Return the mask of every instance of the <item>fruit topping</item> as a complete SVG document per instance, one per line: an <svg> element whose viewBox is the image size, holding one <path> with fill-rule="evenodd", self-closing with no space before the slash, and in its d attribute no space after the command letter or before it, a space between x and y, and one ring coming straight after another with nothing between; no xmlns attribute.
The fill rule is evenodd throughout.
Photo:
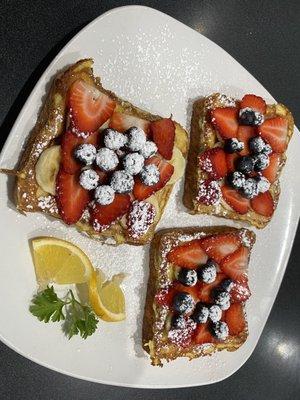
<svg viewBox="0 0 300 400"><path fill-rule="evenodd" d="M205 264L197 270L199 280L201 280L205 283L211 283L215 281L217 274L217 266L215 262L211 259L209 259L206 264Z"/></svg>
<svg viewBox="0 0 300 400"><path fill-rule="evenodd" d="M183 268L179 271L178 278L179 282L186 286L195 286L197 282L197 272L196 270Z"/></svg>
<svg viewBox="0 0 300 400"><path fill-rule="evenodd" d="M269 159L268 155L261 153L262 154L258 154L253 157L254 161L254 171L259 172L267 168L268 167L270 162Z"/></svg>
<svg viewBox="0 0 300 400"><path fill-rule="evenodd" d="M194 333L194 335L193 339L195 343L199 345L209 343L213 343L215 340L211 333L211 331L209 328L209 324L207 323L205 324L198 324Z"/></svg>
<svg viewBox="0 0 300 400"><path fill-rule="evenodd" d="M274 203L271 193L268 191L264 192L266 193L261 193L259 194L251 200L251 206L255 212L266 217L270 217L273 215L275 206Z"/></svg>
<svg viewBox="0 0 300 400"><path fill-rule="evenodd" d="M239 126L238 131L238 137L239 141L243 142L244 146L243 150L240 153L241 156L245 156L249 154L250 153L249 144L251 138L255 137L256 133L256 132L255 128L248 126Z"/></svg>
<svg viewBox="0 0 300 400"><path fill-rule="evenodd" d="M206 172L210 178L218 180L223 178L226 176L227 172L226 156L224 150L219 147L209 149L200 155L199 160L199 164L200 168Z"/></svg>
<svg viewBox="0 0 300 400"><path fill-rule="evenodd" d="M237 153L229 154L230 153L226 154L226 163L228 171L229 172L234 172L236 168L235 167L236 160L237 160L239 156Z"/></svg>
<svg viewBox="0 0 300 400"><path fill-rule="evenodd" d="M277 117L266 120L260 127L260 133L262 137L272 148L274 152L278 153L282 153L286 150L287 146L288 127L288 123L287 119L280 117Z"/></svg>
<svg viewBox="0 0 300 400"><path fill-rule="evenodd" d="M178 246L174 247L167 255L167 260L172 263L184 268L192 269L196 268L200 265L205 264L208 258L207 255L201 246L201 239L196 239L191 241L190 241Z"/></svg>
<svg viewBox="0 0 300 400"><path fill-rule="evenodd" d="M126 148L131 151L133 152L140 151L144 146L146 142L146 135L144 131L140 128L133 126L126 131L125 134L127 138Z"/></svg>
<svg viewBox="0 0 300 400"><path fill-rule="evenodd" d="M257 184L257 188L259 193L264 193L269 190L270 186L270 183L268 179L263 176L260 176L256 178Z"/></svg>
<svg viewBox="0 0 300 400"><path fill-rule="evenodd" d="M169 160L172 158L175 136L175 126L173 121L169 118L165 118L157 121L151 122L151 129L153 140L158 148L158 152L167 160Z"/></svg>
<svg viewBox="0 0 300 400"><path fill-rule="evenodd" d="M168 334L168 338L172 343L181 348L183 348L189 346L192 340L193 334L196 328L196 325L194 321L190 318L185 318L186 322L186 324L184 328L174 328L169 330Z"/></svg>
<svg viewBox="0 0 300 400"><path fill-rule="evenodd" d="M95 189L98 185L99 181L99 176L95 170L91 169L87 169L82 171L79 177L79 182L82 187L87 190L91 190Z"/></svg>
<svg viewBox="0 0 300 400"><path fill-rule="evenodd" d="M221 191L219 183L217 181L209 179L205 179L207 180L202 180L200 181L198 190L197 201L206 205L216 205L220 202L221 198Z"/></svg>
<svg viewBox="0 0 300 400"><path fill-rule="evenodd" d="M173 299L173 310L178 313L186 315L191 313L194 309L195 305L195 301L193 297L189 293L183 292L178 292L180 293L176 293Z"/></svg>
<svg viewBox="0 0 300 400"><path fill-rule="evenodd" d="M232 288L233 288L234 284L233 280L229 278L222 280L220 287L225 291L230 292L231 292Z"/></svg>
<svg viewBox="0 0 300 400"><path fill-rule="evenodd" d="M111 186L116 193L128 193L132 191L134 186L134 180L132 176L132 175L125 171L121 170L119 171L115 171L112 175L110 183Z"/></svg>
<svg viewBox="0 0 300 400"><path fill-rule="evenodd" d="M247 174L251 173L254 169L255 161L253 157L249 156L245 156L238 158L236 162L236 169L241 172L245 174Z"/></svg>
<svg viewBox="0 0 300 400"><path fill-rule="evenodd" d="M135 200L132 204L131 209L129 213L127 222L128 228L128 234L134 239L144 235L148 230L154 221L156 214L156 210L153 204L147 202L141 201L141 202Z"/></svg>
<svg viewBox="0 0 300 400"><path fill-rule="evenodd" d="M242 196L234 189L233 189L226 185L225 185L221 187L222 193L223 196L225 200L232 209L240 214L246 214L250 208L250 204L249 200Z"/></svg>
<svg viewBox="0 0 300 400"><path fill-rule="evenodd" d="M90 133L99 129L99 127L111 117L116 104L110 97L105 94L100 92L97 88L89 84L82 80L77 80L71 85L69 96L69 104L72 124L74 124L72 131L80 136L81 133Z"/></svg>
<svg viewBox="0 0 300 400"><path fill-rule="evenodd" d="M215 108L211 113L211 119L212 123L216 126L221 137L225 139L237 137L238 125L238 109L233 107L227 107L223 108Z"/></svg>
<svg viewBox="0 0 300 400"><path fill-rule="evenodd" d="M97 151L95 146L91 144L86 143L78 146L75 150L74 154L76 159L80 162L85 165L92 165L96 158L96 155Z"/></svg>
<svg viewBox="0 0 300 400"><path fill-rule="evenodd" d="M111 186L107 185L103 185L97 187L94 193L94 197L97 204L103 205L107 205L111 204L114 200L115 196L115 193Z"/></svg>
<svg viewBox="0 0 300 400"><path fill-rule="evenodd" d="M252 94L247 94L242 98L240 106L241 110L242 109L248 108L261 114L265 114L266 110L266 104L263 98Z"/></svg>
<svg viewBox="0 0 300 400"><path fill-rule="evenodd" d="M209 319L214 323L219 322L222 317L222 310L219 305L218 305L214 304L216 305L211 305L209 308Z"/></svg>
<svg viewBox="0 0 300 400"><path fill-rule="evenodd" d="M96 158L96 163L98 167L102 170L106 172L114 170L118 165L119 161L118 157L114 151L107 148L100 148L97 153Z"/></svg>
<svg viewBox="0 0 300 400"><path fill-rule="evenodd" d="M230 296L229 292L225 291L217 290L214 294L214 301L221 309L222 310L227 310L230 306Z"/></svg>
<svg viewBox="0 0 300 400"><path fill-rule="evenodd" d="M194 311L191 318L193 319L195 323L199 324L203 324L206 323L209 315L209 311L208 307L201 303L197 303Z"/></svg>
<svg viewBox="0 0 300 400"><path fill-rule="evenodd" d="M256 126L262 124L264 120L264 116L260 113L251 109L252 108L246 107L239 110L239 121L242 127L243 126Z"/></svg>
<svg viewBox="0 0 300 400"><path fill-rule="evenodd" d="M126 143L127 141L127 136L115 130L110 128L105 128L107 129L103 130L102 134L104 137L104 144L106 148L116 151L123 147Z"/></svg>
<svg viewBox="0 0 300 400"><path fill-rule="evenodd" d="M252 137L249 141L249 147L250 151L254 154L257 154L262 153L265 148L266 144L263 139L259 136L254 136L256 137Z"/></svg>
<svg viewBox="0 0 300 400"><path fill-rule="evenodd" d="M248 199L251 199L258 195L258 193L259 193L257 180L253 178L249 178L247 179L246 179L243 186L240 191L242 195L243 196Z"/></svg>
<svg viewBox="0 0 300 400"><path fill-rule="evenodd" d="M219 321L217 322L212 324L211 329L214 336L219 340L224 340L228 337L229 333L229 329L227 323L225 322Z"/></svg>
<svg viewBox="0 0 300 400"><path fill-rule="evenodd" d="M160 172L158 168L155 164L148 164L142 168L140 175L140 178L143 184L144 184L147 186L152 186L158 183L160 179Z"/></svg>
<svg viewBox="0 0 300 400"><path fill-rule="evenodd" d="M249 255L249 248L242 246L241 247L234 252L235 253L230 254L221 262L220 266L222 271L234 281L242 282L242 283L247 281L247 271Z"/></svg>
<svg viewBox="0 0 300 400"><path fill-rule="evenodd" d="M217 276L214 282L207 284L203 282L199 282L197 286L198 290L197 295L198 300L205 303L213 303L214 297L213 298L214 290L217 289L220 284L225 278L226 276L222 273L217 273Z"/></svg>
<svg viewBox="0 0 300 400"><path fill-rule="evenodd" d="M245 175L241 172L237 171L233 171L235 172L232 172L228 175L227 176L226 180L229 185L235 189L240 190L238 189L242 189L245 183L246 179Z"/></svg>
<svg viewBox="0 0 300 400"><path fill-rule="evenodd" d="M178 314L180 315L173 315L171 322L171 324L172 328L177 329L184 329L186 326L186 318L182 315Z"/></svg>
<svg viewBox="0 0 300 400"><path fill-rule="evenodd" d="M267 143L266 143L264 148L262 152L267 155L271 154L273 151L271 146Z"/></svg>
<svg viewBox="0 0 300 400"><path fill-rule="evenodd" d="M270 183L274 183L275 182L277 178L281 160L281 155L276 153L272 153L269 157L269 166L265 169L264 169L262 173L265 178L267 178Z"/></svg>
<svg viewBox="0 0 300 400"><path fill-rule="evenodd" d="M131 197L127 194L115 194L113 202L108 205L95 204L91 207L90 211L91 215L91 224L96 232L103 231L109 228L111 224L124 215L129 211L131 203Z"/></svg>
<svg viewBox="0 0 300 400"><path fill-rule="evenodd" d="M174 296L176 291L175 291L174 287L170 286L172 287L162 289L157 292L155 296L155 301L158 305L162 306L166 306L171 307L173 299Z"/></svg>
<svg viewBox="0 0 300 400"><path fill-rule="evenodd" d="M146 120L136 117L135 116L118 112L115 111L112 115L111 119L110 120L109 127L114 129L119 132L123 132L127 131L130 127L135 127L139 128L146 133L148 133L150 125L150 122Z"/></svg>
<svg viewBox="0 0 300 400"><path fill-rule="evenodd" d="M82 187L79 182L78 175L76 174L68 174L61 168L57 176L56 185L56 192L57 204L60 215L63 220L66 224L74 224L81 218L82 214L86 207L90 199L89 192Z"/></svg>
<svg viewBox="0 0 300 400"><path fill-rule="evenodd" d="M244 143L236 138L231 138L233 139L226 139L224 143L224 151L229 154L242 151L244 148Z"/></svg>
<svg viewBox="0 0 300 400"><path fill-rule="evenodd" d="M250 289L249 289L247 281L246 281L242 283L237 282L233 283L232 286L230 293L232 302L235 303L246 302L244 301L248 300L251 295Z"/></svg>
<svg viewBox="0 0 300 400"><path fill-rule="evenodd" d="M140 173L144 165L144 157L140 154L136 152L132 153L130 153L125 156L122 161L125 171L132 175L136 175Z"/></svg>
<svg viewBox="0 0 300 400"><path fill-rule="evenodd" d="M227 310L225 318L228 326L229 332L230 335L235 336L243 332L246 326L245 317L243 307L241 304L237 303L231 305L231 307Z"/></svg>
<svg viewBox="0 0 300 400"><path fill-rule="evenodd" d="M233 253L240 247L241 243L240 237L236 234L232 233L223 233L225 234L212 235L205 238L201 240L201 245L205 252L215 261L219 263L228 255Z"/></svg>
<svg viewBox="0 0 300 400"><path fill-rule="evenodd" d="M147 159L151 157L157 153L157 147L155 143L151 141L146 141L146 142L139 152L145 159Z"/></svg>

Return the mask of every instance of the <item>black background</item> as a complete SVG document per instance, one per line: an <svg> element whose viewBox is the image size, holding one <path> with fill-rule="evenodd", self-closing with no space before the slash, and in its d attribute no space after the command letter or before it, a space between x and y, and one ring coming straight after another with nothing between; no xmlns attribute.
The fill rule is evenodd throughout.
<svg viewBox="0 0 300 400"><path fill-rule="evenodd" d="M246 364L236 373L225 381L209 386L188 389L164 390L160 391L119 388L86 382L68 377L39 366L17 354L0 342L0 399L129 399L133 400L142 399L229 399L296 399L300 397L300 320L299 316L300 294L300 234L299 229L282 285L268 321L256 349ZM221 46L235 58L267 88L274 97L287 105L292 111L298 124L300 112L300 75L299 71L300 49L300 1L268 0L263 1L225 0L200 1L162 0L158 1L144 1L138 3L161 10L197 30L204 26L205 35ZM47 65L72 36L90 21L109 9L123 5L138 4L134 1L108 1L94 0L44 1L34 0L28 1L0 0L0 145L2 146L24 102ZM279 353L278 348L287 349L287 353Z"/></svg>

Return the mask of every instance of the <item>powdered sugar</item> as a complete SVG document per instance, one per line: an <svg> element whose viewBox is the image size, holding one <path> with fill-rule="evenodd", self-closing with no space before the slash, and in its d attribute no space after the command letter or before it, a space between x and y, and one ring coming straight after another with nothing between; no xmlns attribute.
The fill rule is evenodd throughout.
<svg viewBox="0 0 300 400"><path fill-rule="evenodd" d="M184 347L188 346L191 342L192 336L193 333L196 328L196 324L193 320L189 318L186 323L186 324L185 328L181 329L170 329L168 333L168 338L171 342L180 347Z"/></svg>
<svg viewBox="0 0 300 400"><path fill-rule="evenodd" d="M91 144L86 143L78 146L75 150L75 156L78 160L86 165L92 165L96 158L96 155L97 151L95 146Z"/></svg>
<svg viewBox="0 0 300 400"><path fill-rule="evenodd" d="M115 171L112 176L110 184L113 189L116 193L128 193L132 191L134 184L134 180L132 176L132 175L125 171Z"/></svg>
<svg viewBox="0 0 300 400"><path fill-rule="evenodd" d="M140 128L136 127L132 127L127 131L127 135L128 139L126 145L127 148L132 151L140 151L144 146L146 142L146 135L144 131Z"/></svg>
<svg viewBox="0 0 300 400"><path fill-rule="evenodd" d="M54 196L48 195L50 196L42 196L38 198L38 206L41 210L45 210L51 213L52 214L58 214L58 211L56 201Z"/></svg>
<svg viewBox="0 0 300 400"><path fill-rule="evenodd" d="M107 185L101 185L103 186L98 186L95 191L94 196L96 203L100 204L101 205L107 205L111 204L114 200L115 196L115 192L111 186Z"/></svg>
<svg viewBox="0 0 300 400"><path fill-rule="evenodd" d="M211 180L201 180L199 183L198 194L196 199L201 203L202 203L206 205L218 205L220 202L222 195L221 189L219 184L217 181Z"/></svg>
<svg viewBox="0 0 300 400"><path fill-rule="evenodd" d="M91 190L95 189L97 186L100 178L96 171L91 169L87 169L87 170L82 171L79 177L79 182L81 186L85 189L90 191Z"/></svg>
<svg viewBox="0 0 300 400"><path fill-rule="evenodd" d="M137 175L142 170L144 163L144 157L140 154L136 152L132 153L130 153L125 156L122 161L125 171L132 175Z"/></svg>
<svg viewBox="0 0 300 400"><path fill-rule="evenodd" d="M146 233L153 222L155 218L156 212L155 207L151 204L147 202L140 201L134 201L130 212L128 218L128 232L130 236L134 238L138 238Z"/></svg>
<svg viewBox="0 0 300 400"><path fill-rule="evenodd" d="M114 151L107 148L100 148L97 153L96 158L96 163L99 168L105 172L114 170L118 165L119 161L118 157Z"/></svg>
<svg viewBox="0 0 300 400"><path fill-rule="evenodd" d="M115 151L120 149L122 147L127 143L127 136L113 129L109 128L106 128L102 133L104 136L104 146L108 148Z"/></svg>
<svg viewBox="0 0 300 400"><path fill-rule="evenodd" d="M159 170L157 166L153 164L148 164L150 165L146 165L142 170L140 174L140 177L143 183L148 186L152 186L159 182L160 177L160 173Z"/></svg>
<svg viewBox="0 0 300 400"><path fill-rule="evenodd" d="M157 153L157 147L155 143L151 141L147 141L140 151L140 153L145 159L149 158L155 154Z"/></svg>

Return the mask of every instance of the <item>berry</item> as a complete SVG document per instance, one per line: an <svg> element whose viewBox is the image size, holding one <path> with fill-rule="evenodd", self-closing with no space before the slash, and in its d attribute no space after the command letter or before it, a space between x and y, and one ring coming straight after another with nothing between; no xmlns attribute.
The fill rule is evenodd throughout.
<svg viewBox="0 0 300 400"><path fill-rule="evenodd" d="M246 302L244 301L248 300L251 295L251 293L247 281L246 281L242 283L238 282L233 283L231 291L230 290L231 300L234 303Z"/></svg>
<svg viewBox="0 0 300 400"><path fill-rule="evenodd" d="M155 164L149 164L145 166L144 166L141 171L140 174L140 178L143 183L147 186L152 186L158 183L160 179L160 172L158 168Z"/></svg>
<svg viewBox="0 0 300 400"><path fill-rule="evenodd" d="M228 337L229 333L229 329L227 323L220 321L217 322L212 324L211 328L212 330L213 335L219 340L224 340Z"/></svg>
<svg viewBox="0 0 300 400"><path fill-rule="evenodd" d="M264 193L269 190L270 186L270 183L268 179L263 176L260 176L256 178L257 185L257 189L259 193Z"/></svg>
<svg viewBox="0 0 300 400"><path fill-rule="evenodd" d="M175 315L172 317L171 324L172 328L177 329L184 329L186 326L186 320L184 316L182 315Z"/></svg>
<svg viewBox="0 0 300 400"><path fill-rule="evenodd" d="M188 286L195 286L197 282L197 271L192 269L188 269L182 268L179 273L177 278L183 285Z"/></svg>
<svg viewBox="0 0 300 400"><path fill-rule="evenodd" d="M222 271L234 281L243 282L247 281L247 272L249 257L249 248L242 246L233 253L229 255L221 262L220 266Z"/></svg>
<svg viewBox="0 0 300 400"><path fill-rule="evenodd" d="M143 201L134 201L128 216L127 217L127 231L129 235L133 238L138 238L146 233L154 221L156 214L156 210L154 206L150 203Z"/></svg>
<svg viewBox="0 0 300 400"><path fill-rule="evenodd" d="M228 278L226 280L225 278L223 282L222 280L220 287L225 291L230 292L232 289L234 285L234 283L232 279Z"/></svg>
<svg viewBox="0 0 300 400"><path fill-rule="evenodd" d="M115 171L112 175L111 179L110 184L113 190L117 193L128 193L132 191L134 186L134 180L132 176L132 175L125 171L121 170L119 171Z"/></svg>
<svg viewBox="0 0 300 400"><path fill-rule="evenodd" d="M236 169L235 165L236 161L239 157L239 155L237 153L229 154L230 153L226 154L226 163L228 172L234 172Z"/></svg>
<svg viewBox="0 0 300 400"><path fill-rule="evenodd" d="M269 157L269 166L265 169L264 169L262 173L265 178L267 178L270 183L274 183L276 180L278 176L278 172L280 168L281 160L281 155L276 153L272 153Z"/></svg>
<svg viewBox="0 0 300 400"><path fill-rule="evenodd" d="M277 153L284 153L287 147L288 126L288 122L286 118L280 117L276 117L266 120L260 127L260 133L263 139L272 147L273 151Z"/></svg>
<svg viewBox="0 0 300 400"><path fill-rule="evenodd" d="M245 108L249 108L253 110L262 114L265 114L266 110L266 105L265 101L261 97L251 94L247 94L242 98L240 106L241 109Z"/></svg>
<svg viewBox="0 0 300 400"><path fill-rule="evenodd" d="M267 155L271 154L273 150L272 151L272 147L268 144L266 143L262 151L263 153Z"/></svg>
<svg viewBox="0 0 300 400"><path fill-rule="evenodd" d="M153 140L155 143L161 156L167 160L169 160L172 158L175 136L175 126L173 121L169 118L165 118L157 121L151 122L150 128L152 133Z"/></svg>
<svg viewBox="0 0 300 400"><path fill-rule="evenodd" d="M254 166L255 162L253 157L248 156L244 156L237 159L236 164L236 166L237 170L245 174L249 174L250 173L254 170Z"/></svg>
<svg viewBox="0 0 300 400"><path fill-rule="evenodd" d="M242 142L243 142L244 146L243 150L238 155L245 156L249 155L250 151L249 146L249 142L252 138L256 136L257 133L255 128L250 126L245 126L241 125L238 129L238 140Z"/></svg>
<svg viewBox="0 0 300 400"><path fill-rule="evenodd" d="M146 120L136 117L132 115L126 114L120 112L114 111L110 119L109 127L114 129L119 132L124 132L128 130L129 128L134 127L140 128L142 130L147 134L149 131L150 126L150 122Z"/></svg>
<svg viewBox="0 0 300 400"><path fill-rule="evenodd" d="M101 185L103 186L98 186L95 191L94 196L96 203L100 204L101 205L107 205L111 204L114 200L115 196L115 193L111 186L105 185Z"/></svg>
<svg viewBox="0 0 300 400"><path fill-rule="evenodd" d="M119 160L115 152L114 151L107 148L100 148L97 153L96 158L96 163L98 167L102 170L106 172L114 170L118 165L119 164Z"/></svg>
<svg viewBox="0 0 300 400"><path fill-rule="evenodd" d="M222 309L220 310L227 310L230 306L230 296L229 292L225 291L221 291L219 290L214 293L214 300L217 305Z"/></svg>
<svg viewBox="0 0 300 400"><path fill-rule="evenodd" d="M200 303L197 303L197 304L191 318L193 319L195 323L200 324L206 323L208 318L209 312L209 308L204 305Z"/></svg>
<svg viewBox="0 0 300 400"><path fill-rule="evenodd" d="M127 141L127 137L123 134L113 129L109 128L102 130L102 134L104 137L104 143L105 147L115 151L120 149L121 148L125 145Z"/></svg>
<svg viewBox="0 0 300 400"><path fill-rule="evenodd" d="M125 133L127 137L127 139L126 148L133 152L140 151L144 146L146 142L146 135L144 131L140 128L136 127L130 127Z"/></svg>
<svg viewBox="0 0 300 400"><path fill-rule="evenodd" d="M217 305L213 305L209 307L209 319L214 323L219 322L222 317L222 309Z"/></svg>
<svg viewBox="0 0 300 400"><path fill-rule="evenodd" d="M210 328L209 330L209 328L208 323L204 324L198 324L194 333L194 335L193 339L195 343L199 345L208 343L212 343L215 342L214 336L213 338Z"/></svg>
<svg viewBox="0 0 300 400"><path fill-rule="evenodd" d="M224 151L227 153L233 153L242 151L244 148L244 143L235 138L231 138L233 139L229 139L225 140L224 147Z"/></svg>
<svg viewBox="0 0 300 400"><path fill-rule="evenodd" d="M231 305L229 309L227 310L225 318L228 326L229 332L230 335L235 336L239 334L245 330L246 326L245 316L244 314L243 305L238 303L236 303Z"/></svg>
<svg viewBox="0 0 300 400"><path fill-rule="evenodd" d="M178 246L174 247L167 255L167 259L169 262L181 267L186 268L192 269L196 268L200 265L206 263L208 257L207 256L201 245L201 239L196 239L191 241L190 241Z"/></svg>
<svg viewBox="0 0 300 400"><path fill-rule="evenodd" d="M269 166L269 162L270 164L269 158L266 154L262 153L263 154L258 154L253 157L254 159L254 171L260 172L261 171L265 169Z"/></svg>
<svg viewBox="0 0 300 400"><path fill-rule="evenodd" d="M139 152L145 159L147 159L151 157L157 153L157 147L155 143L151 141L146 141L145 145L142 148Z"/></svg>
<svg viewBox="0 0 300 400"><path fill-rule="evenodd" d="M206 172L209 176L211 178L216 180L221 179L226 176L227 172L226 155L223 149L219 147L209 149L200 155L199 160L199 164L200 168Z"/></svg>
<svg viewBox="0 0 300 400"><path fill-rule="evenodd" d="M249 146L250 150L253 154L257 154L262 153L266 145L266 144L263 139L259 136L255 136L249 140Z"/></svg>
<svg viewBox="0 0 300 400"><path fill-rule="evenodd" d="M266 217L270 217L274 214L275 207L272 195L269 191L264 192L266 193L261 193L251 200L251 206L253 210L257 213Z"/></svg>
<svg viewBox="0 0 300 400"><path fill-rule="evenodd" d="M246 179L242 188L240 191L242 195L243 196L248 199L252 199L256 196L258 195L259 191L258 192L258 187L257 180L253 178L249 178L247 179Z"/></svg>
<svg viewBox="0 0 300 400"><path fill-rule="evenodd" d="M86 165L92 165L96 158L96 155L97 151L95 146L94 145L85 143L78 146L75 150L74 154L76 159L82 163Z"/></svg>
<svg viewBox="0 0 300 400"><path fill-rule="evenodd" d="M264 120L264 116L260 113L251 109L252 108L247 107L245 108L240 109L239 114L239 122L241 125L250 126L256 126L261 124Z"/></svg>
<svg viewBox="0 0 300 400"><path fill-rule="evenodd" d="M244 186L246 179L245 175L242 172L236 171L234 172L233 172L228 175L227 174L227 179L226 179L228 184L235 189L240 189Z"/></svg>
<svg viewBox="0 0 300 400"><path fill-rule="evenodd" d="M242 196L234 189L233 189L226 185L225 185L221 187L222 193L224 199L229 205L235 211L242 215L247 213L250 207L250 203L249 200Z"/></svg>
<svg viewBox="0 0 300 400"><path fill-rule="evenodd" d="M200 181L198 191L197 200L201 203L205 204L206 205L216 205L220 202L221 198L221 191L219 183L217 181L209 179L204 180Z"/></svg>
<svg viewBox="0 0 300 400"><path fill-rule="evenodd" d="M124 157L122 161L125 171L132 175L136 175L141 172L142 169L144 164L144 158L141 154L137 153L129 153Z"/></svg>
<svg viewBox="0 0 300 400"><path fill-rule="evenodd" d="M225 139L237 137L238 125L238 109L234 107L227 107L223 108L215 108L211 113L211 120L218 130L219 133L222 138Z"/></svg>
<svg viewBox="0 0 300 400"><path fill-rule="evenodd" d="M173 299L173 309L180 314L182 314L186 315L192 312L195 306L195 302L193 298L189 293L181 292L175 295Z"/></svg>
<svg viewBox="0 0 300 400"><path fill-rule="evenodd" d="M228 255L233 253L240 247L241 243L240 237L236 234L232 233L223 233L225 234L212 235L205 238L201 240L201 246L208 256L214 260L219 263ZM215 269L217 264L214 263Z"/></svg>
<svg viewBox="0 0 300 400"><path fill-rule="evenodd" d="M96 171L91 169L87 169L87 170L82 171L79 177L79 182L82 187L87 190L91 190L95 189L98 185L99 181L99 176Z"/></svg>
<svg viewBox="0 0 300 400"><path fill-rule="evenodd" d="M198 278L204 282L209 284L215 281L217 274L217 266L215 262L213 260L209 259L205 265L198 269Z"/></svg>

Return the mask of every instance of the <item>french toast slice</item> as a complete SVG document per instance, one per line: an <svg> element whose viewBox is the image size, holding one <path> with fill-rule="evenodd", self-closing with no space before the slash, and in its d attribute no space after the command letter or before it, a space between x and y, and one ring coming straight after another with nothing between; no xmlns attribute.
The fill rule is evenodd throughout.
<svg viewBox="0 0 300 400"><path fill-rule="evenodd" d="M215 227L198 227L170 229L165 229L156 233L151 244L149 265L150 269L144 315L142 340L144 350L149 353L152 365L162 366L164 361L170 361L180 357L185 357L192 359L211 354L220 350L235 351L247 340L248 330L245 312L245 303L251 294L248 286L247 267L250 253L255 241L255 235L251 230L220 226ZM230 283L226 290L230 292L230 307L226 306L222 312L221 321L227 323L229 328L229 336L220 340L213 335L211 330L213 323L210 317L204 323L195 323L195 313L199 305L209 308L214 304L214 293L217 293L219 288L225 288L225 282ZM194 309L183 315L186 320L185 328L173 327L174 316L178 315L178 311L174 307L175 295L184 292L190 294L194 299ZM203 272L203 268L214 260L217 269L215 280L205 284L199 277L199 269ZM181 271L190 273L192 267L193 272L198 269L198 282L192 286L183 283ZM243 266L239 269L240 262L244 262Z"/></svg>
<svg viewBox="0 0 300 400"><path fill-rule="evenodd" d="M121 99L114 93L103 88L100 79L93 76L93 59L83 59L72 65L54 79L41 112L27 142L19 164L16 182L15 193L16 206L20 212L41 212L62 219L62 215L58 208L57 175L63 168L61 164L62 153L61 148L63 138L67 130L71 131L70 137L75 131L72 126L71 112L69 96L70 88L77 82L82 82L102 95L112 107L110 111L110 118L106 117L105 121L98 130L100 137L103 129L113 125L112 119L117 127L121 118L128 118L148 126L156 121L160 121L161 117L140 109ZM152 214L151 224L145 227L134 235L129 234L128 223L128 213L121 215L112 223L99 231L95 230L90 221L90 212L86 209L74 224L78 230L83 232L93 238L99 239L108 244L117 245L123 243L142 245L152 240L156 225L161 218L175 182L183 175L184 165L184 159L187 153L188 139L186 131L177 123L172 121L174 125L175 134L172 159L166 163L174 166L174 172L169 181L159 190L153 193L150 197L146 195L145 202L150 204L155 210L155 218ZM53 179L51 174L55 175L56 183L55 189L46 190L38 183L44 179L37 179L37 165L41 168L53 168L48 171L47 177ZM78 184L72 181L69 174L62 175L61 181L68 190L68 197L72 199L72 187ZM42 157L46 150L55 146L51 160L44 161ZM92 136L83 132L79 132L78 140L89 141ZM79 191L78 202L84 203L88 197ZM67 166L73 168L77 161L73 161ZM73 196L77 197L77 191ZM114 208L111 213L116 212Z"/></svg>
<svg viewBox="0 0 300 400"><path fill-rule="evenodd" d="M265 122L257 126L244 126L232 127L231 122L238 125L238 113L242 103L223 94L215 93L205 98L201 98L194 103L191 125L190 145L185 178L185 186L183 198L183 202L192 214L207 214L246 222L258 228L264 228L270 221L279 201L280 189L279 177L286 160L286 151L294 129L294 121L291 112L282 104L265 104L264 100L257 96L251 95L244 96L264 103L265 109L262 113ZM228 183L228 174L232 182L232 172L236 172L237 157L254 155L249 153L249 140L256 135L263 138L266 144L274 144L274 149L270 148L267 158L268 167L257 172L253 172L249 174L251 184L262 176L265 184L267 179L268 190L252 198L251 190L247 192L247 197L240 194L242 190L234 190ZM242 141L245 146L240 153L225 153L226 166L222 164L224 156L224 146L226 139ZM205 156L213 149L217 167L217 175L211 176ZM274 136L282 133L281 128L276 126L272 129L271 122L283 124L285 130L283 138L284 143ZM214 112L223 108L224 121L215 121ZM230 111L236 109L237 116L231 119ZM225 127L222 132L218 127L218 122ZM236 133L235 129L241 130L241 135ZM224 112L225 108L229 113L226 121L227 116Z"/></svg>

